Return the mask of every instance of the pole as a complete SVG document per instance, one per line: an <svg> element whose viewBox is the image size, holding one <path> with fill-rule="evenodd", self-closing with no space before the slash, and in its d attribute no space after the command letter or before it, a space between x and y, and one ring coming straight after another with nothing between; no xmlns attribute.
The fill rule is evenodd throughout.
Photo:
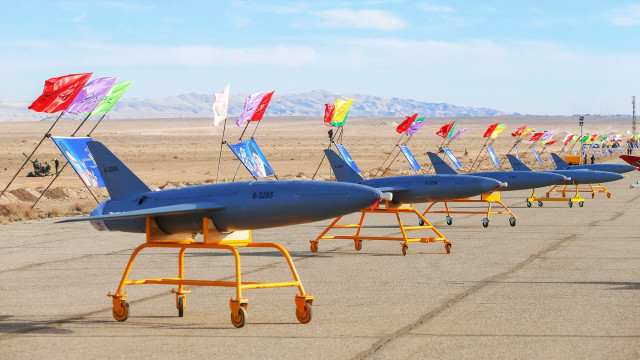
<svg viewBox="0 0 640 360"><path fill-rule="evenodd" d="M396 143L387 157L383 162L379 168L377 170L373 178L376 178L379 172L387 161L396 148L400 143L402 139L405 135L405 133L402 133L401 136ZM383 173L384 175L384 172Z"/></svg>
<svg viewBox="0 0 640 360"><path fill-rule="evenodd" d="M106 114L106 112L97 122L88 134L87 136L89 137L97 127L104 118L105 118Z"/></svg>
<svg viewBox="0 0 640 360"><path fill-rule="evenodd" d="M633 115L632 118L632 133L635 134L636 132L636 113L635 108L636 100L636 96L632 96Z"/></svg>
<svg viewBox="0 0 640 360"><path fill-rule="evenodd" d="M330 140L329 147L328 145L327 149L331 149L332 144L334 143L334 139L337 137L339 143L341 140L342 136L343 126L339 127L337 131L329 138ZM315 180L314 179L318 172L323 162L327 155L323 153L323 156L320 163L317 168L311 180ZM331 178L331 168L330 170L330 180Z"/></svg>
<svg viewBox="0 0 640 360"><path fill-rule="evenodd" d="M488 140L489 142L490 137L487 137L484 144L479 153L474 161L471 165L469 169L469 173L470 172L472 171L474 166L480 155L485 148L487 144Z"/></svg>
<svg viewBox="0 0 640 360"><path fill-rule="evenodd" d="M220 170L221 157L223 146L225 143L224 139L226 127L227 118L225 118L223 128L222 138L220 147L218 163L217 168L216 179L215 183L218 183L219 170Z"/></svg>
<svg viewBox="0 0 640 360"><path fill-rule="evenodd" d="M91 115L91 113L89 113L82 121L78 127L76 129L71 135L71 137L74 137L75 135Z"/></svg>
<svg viewBox="0 0 640 360"><path fill-rule="evenodd" d="M39 142L25 161L18 170L7 185L0 194L0 197L4 194L11 184L22 170L27 163L34 154L36 151L46 138L50 137L51 135L50 133L53 128L61 118L64 113L64 111L63 111L54 122L52 125Z"/></svg>

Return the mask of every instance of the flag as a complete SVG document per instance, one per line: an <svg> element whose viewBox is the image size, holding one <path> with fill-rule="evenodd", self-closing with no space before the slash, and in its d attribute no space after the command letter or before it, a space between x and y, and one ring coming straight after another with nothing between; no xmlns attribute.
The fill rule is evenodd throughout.
<svg viewBox="0 0 640 360"><path fill-rule="evenodd" d="M541 132L537 132L536 134L535 132L529 141L533 142L539 140L542 136L545 133Z"/></svg>
<svg viewBox="0 0 640 360"><path fill-rule="evenodd" d="M401 134L406 132L410 127L417 117L418 113L415 114L410 116L406 116L406 119L396 128L396 132L400 133Z"/></svg>
<svg viewBox="0 0 640 360"><path fill-rule="evenodd" d="M491 136L491 135L495 129L499 124L500 123L495 123L497 124L490 125L485 132L483 136L484 137L486 138Z"/></svg>
<svg viewBox="0 0 640 360"><path fill-rule="evenodd" d="M588 142L592 142L595 141L598 135L597 133L592 135L591 136L588 140Z"/></svg>
<svg viewBox="0 0 640 360"><path fill-rule="evenodd" d="M260 121L273 95L274 91L268 93L264 92L256 93L251 94L245 101L244 110L240 116L236 121L237 126L240 127L246 122L256 121Z"/></svg>
<svg viewBox="0 0 640 360"><path fill-rule="evenodd" d="M335 112L330 125L335 127L339 127L344 126L344 124L348 115L353 99L347 101L339 99L335 99Z"/></svg>
<svg viewBox="0 0 640 360"><path fill-rule="evenodd" d="M76 97L93 73L83 73L81 74L75 74L49 79L45 81L44 88L42 95L33 102L28 108L37 112L54 113L66 109Z"/></svg>
<svg viewBox="0 0 640 360"><path fill-rule="evenodd" d="M580 139L580 136L575 135L571 141L572 146L576 144L575 143Z"/></svg>
<svg viewBox="0 0 640 360"><path fill-rule="evenodd" d="M504 130L505 126L505 124L500 124L494 129L490 137L494 140L495 140L500 133Z"/></svg>
<svg viewBox="0 0 640 360"><path fill-rule="evenodd" d="M608 136L605 134L604 136L603 134L599 141L600 142L602 142L606 140Z"/></svg>
<svg viewBox="0 0 640 360"><path fill-rule="evenodd" d="M567 134L563 140L564 145L565 147L574 136L574 134L570 133L568 134Z"/></svg>
<svg viewBox="0 0 640 360"><path fill-rule="evenodd" d="M455 128L457 124L457 119L456 119L447 136L448 139L450 139L454 133Z"/></svg>
<svg viewBox="0 0 640 360"><path fill-rule="evenodd" d="M85 85L65 111L65 113L75 114L90 113L94 110L114 84L118 77L104 77L93 80Z"/></svg>
<svg viewBox="0 0 640 360"><path fill-rule="evenodd" d="M533 132L536 129L534 128L529 128L522 132L523 133L519 136L524 137L528 135L528 134Z"/></svg>
<svg viewBox="0 0 640 360"><path fill-rule="evenodd" d="M557 140L552 140L554 141L546 140L541 142L542 145L547 146L551 145L559 141Z"/></svg>
<svg viewBox="0 0 640 360"><path fill-rule="evenodd" d="M515 137L519 136L525 131L527 124L525 124L525 125L519 128L513 133L512 132L511 136Z"/></svg>
<svg viewBox="0 0 640 360"><path fill-rule="evenodd" d="M551 131L546 133L542 136L541 140L546 141L550 140L553 136L554 135L554 131Z"/></svg>
<svg viewBox="0 0 640 360"><path fill-rule="evenodd" d="M407 135L411 136L415 134L426 122L425 120L426 116L422 116L424 117L419 118L414 121L406 132Z"/></svg>
<svg viewBox="0 0 640 360"><path fill-rule="evenodd" d="M466 128L464 128L460 130L453 135L450 140L454 140L456 138L468 129Z"/></svg>
<svg viewBox="0 0 640 360"><path fill-rule="evenodd" d="M224 88L220 94L214 94L215 99L213 106L214 120L213 125L218 126L227 118L228 112L228 104L229 98L230 84L227 84Z"/></svg>
<svg viewBox="0 0 640 360"><path fill-rule="evenodd" d="M115 104L123 95L127 90L129 86L134 82L132 81L125 82L119 83L113 86L93 111L92 114L104 114L108 113Z"/></svg>
<svg viewBox="0 0 640 360"><path fill-rule="evenodd" d="M457 121L457 120L453 122L445 125L435 134L443 138L448 138L450 133L454 127L454 126Z"/></svg>
<svg viewBox="0 0 640 360"><path fill-rule="evenodd" d="M331 122L335 112L335 104L325 104L325 110L324 121L325 125L330 126L331 126Z"/></svg>
<svg viewBox="0 0 640 360"><path fill-rule="evenodd" d="M589 139L589 135L584 135L579 141L582 143L584 143Z"/></svg>

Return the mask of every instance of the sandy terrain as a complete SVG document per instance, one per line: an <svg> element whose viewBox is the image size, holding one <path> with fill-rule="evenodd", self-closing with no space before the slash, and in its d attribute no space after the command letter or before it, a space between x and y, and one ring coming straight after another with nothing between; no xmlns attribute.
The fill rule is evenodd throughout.
<svg viewBox="0 0 640 360"><path fill-rule="evenodd" d="M213 127L210 119L121 120L103 121L93 134L93 138L102 142L118 156L145 182L152 187L178 186L215 181L222 129ZM255 137L280 179L305 179L313 176L322 158L322 149L328 145L327 128L318 117L266 117L257 128ZM3 221L37 217L47 217L88 212L96 203L71 168L67 168L32 212L31 205L53 178L26 178L27 172L33 169L28 163L0 201L6 211L0 217ZM509 117L459 118L458 129L465 127L470 128L449 146L464 165L471 164L485 142L482 136L488 125L497 122L506 123L506 128L493 145L499 156L505 153L513 146L514 139L509 134L524 124L540 129L556 131L555 139L562 139L567 132L580 132L576 117L507 116ZM342 141L363 171L368 174L380 166L400 137L394 130L401 118L369 117L354 117L347 120ZM21 153L30 153L53 122L0 123L0 184L3 189L26 158ZM434 132L454 118L429 118L427 123L408 143L419 162L427 169L429 164L425 151L434 151L443 141ZM583 132L621 133L630 128L631 119L627 117L587 118ZM220 181L231 181L240 163L225 145L222 152L222 162L220 168ZM64 160L52 140L46 139L34 155L42 161ZM52 132L53 136L69 136L79 125L80 121L64 121L57 124ZM231 119L226 129L225 140L236 143L242 132ZM388 174L409 174L407 162L401 157L396 160ZM235 180L250 180L250 174L241 167ZM319 172L319 178L327 178L330 171L325 161ZM96 123L92 119L77 134L86 134ZM488 170L494 168L487 156L480 169ZM99 200L106 198L106 190L93 190ZM540 165L533 165L533 155L524 155L525 162L540 169ZM248 139L256 127L252 123L243 138ZM549 149L559 151L562 146L557 142ZM522 143L519 148L523 150L526 146Z"/></svg>

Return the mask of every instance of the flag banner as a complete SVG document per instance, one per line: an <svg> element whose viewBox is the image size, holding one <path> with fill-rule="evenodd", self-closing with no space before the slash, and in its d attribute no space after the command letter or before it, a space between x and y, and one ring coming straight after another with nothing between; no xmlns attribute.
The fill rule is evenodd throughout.
<svg viewBox="0 0 640 360"><path fill-rule="evenodd" d="M330 126L331 126L331 122L333 118L335 111L335 104L325 104L325 110L324 121L325 125Z"/></svg>
<svg viewBox="0 0 640 360"><path fill-rule="evenodd" d="M532 142L534 142L540 139L544 133L542 132L538 132L534 134L533 135L529 141Z"/></svg>
<svg viewBox="0 0 640 360"><path fill-rule="evenodd" d="M253 138L252 139L233 145L228 143L228 145L234 153L252 175L256 178L262 178L275 174L259 147Z"/></svg>
<svg viewBox="0 0 640 360"><path fill-rule="evenodd" d="M596 134L591 135L591 137L587 140L590 142L591 142L595 141L598 136L597 132Z"/></svg>
<svg viewBox="0 0 640 360"><path fill-rule="evenodd" d="M452 141L453 140L459 136L468 129L466 128L464 128L458 131L452 136L450 140Z"/></svg>
<svg viewBox="0 0 640 360"><path fill-rule="evenodd" d="M549 131L551 132L548 132L542 136L541 140L546 141L550 141L554 134L554 131Z"/></svg>
<svg viewBox="0 0 640 360"><path fill-rule="evenodd" d="M499 124L500 123L495 123L497 124L490 125L487 129L483 135L483 137L487 138L487 137L491 136L491 135L495 129Z"/></svg>
<svg viewBox="0 0 640 360"><path fill-rule="evenodd" d="M619 152L620 153L624 153L624 151L622 147L620 147L618 148Z"/></svg>
<svg viewBox="0 0 640 360"><path fill-rule="evenodd" d="M406 132L410 127L417 117L418 115L417 113L415 114L410 116L406 116L406 119L400 124L399 124L395 131L401 134Z"/></svg>
<svg viewBox="0 0 640 360"><path fill-rule="evenodd" d="M573 137L574 135L572 133L568 133L570 134L567 134L563 140L564 146L566 146Z"/></svg>
<svg viewBox="0 0 640 360"><path fill-rule="evenodd" d="M546 146L554 145L553 144L555 143L559 141L560 140L547 140L542 143Z"/></svg>
<svg viewBox="0 0 640 360"><path fill-rule="evenodd" d="M358 173L361 173L361 171L344 146L336 143L335 145L344 161L355 171Z"/></svg>
<svg viewBox="0 0 640 360"><path fill-rule="evenodd" d="M426 117L424 116L419 118L414 121L406 132L407 135L412 136L426 123L425 119Z"/></svg>
<svg viewBox="0 0 640 360"><path fill-rule="evenodd" d="M575 149L573 148L570 149L572 150L574 155L578 155Z"/></svg>
<svg viewBox="0 0 640 360"><path fill-rule="evenodd" d="M498 136L505 128L505 124L499 124L493 131L490 137L494 140L498 137Z"/></svg>
<svg viewBox="0 0 640 360"><path fill-rule="evenodd" d="M91 113L103 99L108 92L114 85L118 78L116 77L104 77L93 80L85 85L65 111L65 113L76 114Z"/></svg>
<svg viewBox="0 0 640 360"><path fill-rule="evenodd" d="M441 129L435 134L443 138L447 138L449 135L454 126L457 121L457 120L449 124L447 124L441 127Z"/></svg>
<svg viewBox="0 0 640 360"><path fill-rule="evenodd" d="M526 128L527 124L525 124L525 125L519 128L513 133L512 132L511 136L516 137L522 135Z"/></svg>
<svg viewBox="0 0 640 360"><path fill-rule="evenodd" d="M579 141L584 144L589 138L589 135L584 135Z"/></svg>
<svg viewBox="0 0 640 360"><path fill-rule="evenodd" d="M214 98L215 98L213 106L213 110L214 118L213 125L218 126L227 118L228 112L229 93L230 89L230 84L227 84L224 88L220 94L214 94Z"/></svg>
<svg viewBox="0 0 640 360"><path fill-rule="evenodd" d="M266 110L269 103L274 92L274 91L268 93L264 92L256 93L251 94L245 101L243 113L238 118L236 122L237 126L240 127L246 122L259 121L261 120L263 115Z"/></svg>
<svg viewBox="0 0 640 360"><path fill-rule="evenodd" d="M563 148L562 150L565 156L568 155L565 149Z"/></svg>
<svg viewBox="0 0 640 360"><path fill-rule="evenodd" d="M606 140L608 136L605 134L606 135L602 135L599 141L600 142L602 142Z"/></svg>
<svg viewBox="0 0 640 360"><path fill-rule="evenodd" d="M603 156L604 155L603 151L603 147L600 147L600 155Z"/></svg>
<svg viewBox="0 0 640 360"><path fill-rule="evenodd" d="M448 133L446 138L448 139L452 139L451 138L454 133L457 123L458 120L457 119L455 120L453 125L449 131L449 133Z"/></svg>
<svg viewBox="0 0 640 360"><path fill-rule="evenodd" d="M495 166L499 167L501 165L495 152L493 148L491 147L487 147L487 151L489 154Z"/></svg>
<svg viewBox="0 0 640 360"><path fill-rule="evenodd" d="M536 129L534 128L529 128L522 132L523 133L519 136L524 137L528 135L528 134L533 132Z"/></svg>
<svg viewBox="0 0 640 360"><path fill-rule="evenodd" d="M541 165L542 163L542 161L539 155L535 149L536 148L531 148L532 151L537 160Z"/></svg>
<svg viewBox="0 0 640 360"><path fill-rule="evenodd" d="M92 112L94 114L104 114L108 113L118 100L122 97L129 87L134 81L129 81L116 84L112 87L102 100Z"/></svg>
<svg viewBox="0 0 640 360"><path fill-rule="evenodd" d="M593 147L590 147L590 149L594 156L597 158L598 156Z"/></svg>
<svg viewBox="0 0 640 360"><path fill-rule="evenodd" d="M571 144L574 145L580 138L581 137L576 135L574 136L573 137L571 141Z"/></svg>
<svg viewBox="0 0 640 360"><path fill-rule="evenodd" d="M548 158L548 162L552 164L554 164L554 162L550 154L548 153L547 152Z"/></svg>
<svg viewBox="0 0 640 360"><path fill-rule="evenodd" d="M85 185L96 187L105 187L105 185L98 168L94 160L92 155L87 147L86 143L93 140L89 137L53 137L51 138L67 160L79 176Z"/></svg>
<svg viewBox="0 0 640 360"><path fill-rule="evenodd" d="M344 126L347 117L351 106L353 102L353 98L347 101L339 99L335 99L335 112L331 122L331 126L338 127Z"/></svg>
<svg viewBox="0 0 640 360"><path fill-rule="evenodd" d="M517 143L514 147L516 152L516 156L519 161L520 159L519 153L517 145Z"/></svg>
<svg viewBox="0 0 640 360"><path fill-rule="evenodd" d="M51 78L45 81L43 92L28 108L36 112L53 113L64 110L68 107L78 94L91 76L93 73L85 73L81 74L73 74L55 78Z"/></svg>
<svg viewBox="0 0 640 360"><path fill-rule="evenodd" d="M407 146L399 146L400 149L404 155L410 166L414 171L418 171L422 168L421 167L414 157L410 151Z"/></svg>
<svg viewBox="0 0 640 360"><path fill-rule="evenodd" d="M461 164L455 155L453 154L449 148L445 148L441 149L443 150L449 159L453 168L457 170L463 166Z"/></svg>

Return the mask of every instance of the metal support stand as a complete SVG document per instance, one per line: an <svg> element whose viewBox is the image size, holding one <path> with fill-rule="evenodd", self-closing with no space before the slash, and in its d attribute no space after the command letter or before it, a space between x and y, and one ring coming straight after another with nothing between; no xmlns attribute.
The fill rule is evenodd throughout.
<svg viewBox="0 0 640 360"><path fill-rule="evenodd" d="M342 216L337 218L314 240L310 240L310 248L312 252L318 252L318 244L321 240L330 239L343 239L354 240L355 250L361 250L363 240L378 240L401 241L403 255L406 255L409 243L418 242L427 243L440 241L444 242L446 254L450 253L452 242L448 240L432 225L428 221L424 216L411 205L398 205L385 201L384 205L378 204L364 210L360 210L361 216L358 224L336 225ZM365 216L372 213L379 214L395 214L403 237L378 237L361 235ZM404 226L400 218L400 213L411 213L416 215L423 225L417 226ZM407 230L430 230L435 233L436 237L426 237L410 238L407 234ZM347 228L356 228L356 235L326 235L331 229L344 229Z"/></svg>
<svg viewBox="0 0 640 360"><path fill-rule="evenodd" d="M566 187L569 185L556 185L550 190L546 193L546 197L538 197L535 192L534 188L531 197L527 199L527 207L532 207L532 202L537 201L539 207L542 207L545 201L567 201L566 196ZM580 207L584 207L584 198L580 197L579 185L574 185L576 189L574 197L568 200L569 207L573 207L573 203L577 202ZM562 198L551 198L550 196L551 192L562 192ZM555 188L561 186L565 187L561 190L556 190Z"/></svg>
<svg viewBox="0 0 640 360"><path fill-rule="evenodd" d="M489 226L490 216L493 214L510 214L509 223L512 227L516 225L516 221L517 217L513 214L505 204L501 202L501 196L499 192L489 194L482 194L480 199L472 200L468 198L463 199L451 200L440 202L433 202L422 215L425 215L429 213L442 213L446 214L446 220L448 225L452 225L453 218L450 214L486 214L486 217L482 219L482 223L485 228ZM450 210L449 205L451 203L482 203L487 204L487 211L478 211ZM444 211L431 211L432 207L439 203L444 203L445 209ZM498 204L505 210L492 210L492 204Z"/></svg>
<svg viewBox="0 0 640 360"><path fill-rule="evenodd" d="M296 316L299 322L308 323L312 316L311 306L313 302L313 296L305 292L290 255L284 247L274 243L253 243L251 230L234 232L230 234L224 234L217 232L208 218L203 218L203 241L199 242L191 238L164 234L157 226L153 217L146 217L146 243L139 246L133 251L118 288L115 294L108 294L113 300L113 316L118 321L126 321L129 315L129 305L125 299L128 295L123 289L125 285L158 284L166 284L177 285L178 289L172 289L172 293L176 293L176 306L178 310L178 315L182 318L186 305L186 294L191 293L183 286L202 286L235 287L236 291L236 297L230 300L231 318L232 324L238 328L243 327L246 321L248 305L248 300L242 297L242 290L265 288L288 287L297 287L300 293L295 299L296 309ZM275 248L285 256L294 279L293 281L268 283L250 282L242 282L240 256L237 249L242 247L265 248ZM184 254L187 249L217 249L228 250L234 255L236 281L225 281L195 280L185 279L184 272ZM167 278L128 280L128 276L136 257L140 251L147 248L171 248L180 249L178 263L178 277Z"/></svg>

